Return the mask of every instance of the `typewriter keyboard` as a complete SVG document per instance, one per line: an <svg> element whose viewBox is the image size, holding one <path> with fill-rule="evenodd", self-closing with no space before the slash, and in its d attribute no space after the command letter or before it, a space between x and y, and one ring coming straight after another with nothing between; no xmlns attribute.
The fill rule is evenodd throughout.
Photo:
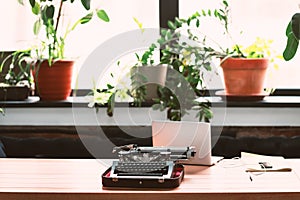
<svg viewBox="0 0 300 200"><path fill-rule="evenodd" d="M162 176L167 174L169 170L169 166L168 163L164 162L126 162L122 163L117 163L115 167L114 173L118 175L119 176Z"/></svg>

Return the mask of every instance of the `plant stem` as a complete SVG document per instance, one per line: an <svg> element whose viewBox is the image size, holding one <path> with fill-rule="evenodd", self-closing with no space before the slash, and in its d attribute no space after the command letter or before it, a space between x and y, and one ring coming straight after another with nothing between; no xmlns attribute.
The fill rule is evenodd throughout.
<svg viewBox="0 0 300 200"><path fill-rule="evenodd" d="M56 26L55 24L54 36L53 36L54 38L53 49L54 47L53 51L56 47L55 48L56 44L57 43L58 43L57 37L56 33L57 34L59 24L61 16L61 15L63 4L64 1L62 0L60 2L59 10L58 12ZM63 57L63 55L59 55L60 53L58 52L57 51L58 55L55 56ZM49 55L51 55L53 53L55 52L53 52L51 53L52 52L48 52L50 53ZM61 52L61 50L59 51Z"/></svg>
<svg viewBox="0 0 300 200"><path fill-rule="evenodd" d="M57 19L56 27L55 28L55 32L57 32L60 19L62 10L63 2L63 0L61 0L58 14Z"/></svg>

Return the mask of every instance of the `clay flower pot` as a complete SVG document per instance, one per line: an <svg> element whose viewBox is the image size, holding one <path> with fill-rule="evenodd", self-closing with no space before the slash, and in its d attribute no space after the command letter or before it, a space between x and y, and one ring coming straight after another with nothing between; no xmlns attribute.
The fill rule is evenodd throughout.
<svg viewBox="0 0 300 200"><path fill-rule="evenodd" d="M261 95L264 91L264 83L267 69L269 64L269 60L265 58L229 58L224 61L221 64L223 71L225 85L225 89L226 95L244 96L248 96Z"/></svg>
<svg viewBox="0 0 300 200"><path fill-rule="evenodd" d="M35 88L41 100L49 101L58 100L65 100L69 96L71 92L71 88L73 69L74 61L68 60L61 60L55 61L50 67L47 59L44 62L38 63L34 66L33 72L35 84Z"/></svg>
<svg viewBox="0 0 300 200"><path fill-rule="evenodd" d="M158 98L157 91L157 89L158 85L162 86L166 85L165 84L167 73L167 66L159 65L157 66L140 66L135 69L139 71L132 70L131 73L139 73L147 79L146 84L145 82L146 90L146 101L152 101L153 98Z"/></svg>

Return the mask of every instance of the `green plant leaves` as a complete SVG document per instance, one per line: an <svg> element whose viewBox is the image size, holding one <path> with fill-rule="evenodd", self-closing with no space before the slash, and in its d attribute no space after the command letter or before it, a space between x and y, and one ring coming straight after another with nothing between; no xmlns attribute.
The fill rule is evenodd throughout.
<svg viewBox="0 0 300 200"><path fill-rule="evenodd" d="M55 9L53 5L51 5L45 8L47 9L45 10L47 18L53 18L54 16Z"/></svg>
<svg viewBox="0 0 300 200"><path fill-rule="evenodd" d="M34 1L36 0L29 0L30 4L32 8L34 7L36 2Z"/></svg>
<svg viewBox="0 0 300 200"><path fill-rule="evenodd" d="M34 24L33 30L34 34L34 35L38 35L40 31L41 27L42 23L41 25L41 20L37 20Z"/></svg>
<svg viewBox="0 0 300 200"><path fill-rule="evenodd" d="M204 121L209 122L209 120L213 118L213 114L212 110L211 110L208 102L203 102L198 105L193 107L194 110L198 110L198 112L196 116L197 118L198 116L199 121Z"/></svg>
<svg viewBox="0 0 300 200"><path fill-rule="evenodd" d="M167 21L169 22L167 23L169 28L173 30L175 30L177 28L175 24L171 21Z"/></svg>
<svg viewBox="0 0 300 200"><path fill-rule="evenodd" d="M283 58L287 61L291 60L295 55L297 51L299 43L299 41L292 32L286 37L288 38L286 47L283 53Z"/></svg>
<svg viewBox="0 0 300 200"><path fill-rule="evenodd" d="M292 31L292 22L290 21L286 29L286 36L288 36Z"/></svg>
<svg viewBox="0 0 300 200"><path fill-rule="evenodd" d="M80 23L82 24L86 24L87 23L91 20L93 16L93 12L92 12L88 14L87 15L80 19Z"/></svg>
<svg viewBox="0 0 300 200"><path fill-rule="evenodd" d="M158 110L163 111L164 108L163 107L161 104L153 104L152 107L153 110Z"/></svg>
<svg viewBox="0 0 300 200"><path fill-rule="evenodd" d="M38 15L40 11L40 5L36 2L34 2L34 5L32 7L32 13L35 13L33 14Z"/></svg>
<svg viewBox="0 0 300 200"><path fill-rule="evenodd" d="M144 32L143 24L135 17L133 17L134 22L136 23L141 31Z"/></svg>
<svg viewBox="0 0 300 200"><path fill-rule="evenodd" d="M97 10L97 16L101 19L106 22L109 22L109 18L105 11L103 10ZM80 23L82 24L86 24L87 23L91 20L93 16L93 12L91 12L85 16L84 17L80 19Z"/></svg>
<svg viewBox="0 0 300 200"><path fill-rule="evenodd" d="M300 39L300 13L296 13L292 18L291 22L292 30L295 36L299 41Z"/></svg>
<svg viewBox="0 0 300 200"><path fill-rule="evenodd" d="M42 9L41 14L43 22L45 25L49 23L53 24L53 20L55 9L53 5L47 6L47 5Z"/></svg>
<svg viewBox="0 0 300 200"><path fill-rule="evenodd" d="M107 104L107 115L109 116L113 116L114 109L115 105L115 95L117 94L113 93L110 97Z"/></svg>
<svg viewBox="0 0 300 200"><path fill-rule="evenodd" d="M18 3L22 5L24 5L24 1L22 0L18 0Z"/></svg>
<svg viewBox="0 0 300 200"><path fill-rule="evenodd" d="M182 21L177 17L175 17L175 25L179 27L183 26L182 25Z"/></svg>
<svg viewBox="0 0 300 200"><path fill-rule="evenodd" d="M227 8L229 5L227 1L225 0L223 2L223 3Z"/></svg>
<svg viewBox="0 0 300 200"><path fill-rule="evenodd" d="M283 53L283 58L287 61L291 60L295 55L297 51L299 43L300 37L300 13L295 13L297 14L294 14L291 20L286 29L287 42L286 47Z"/></svg>
<svg viewBox="0 0 300 200"><path fill-rule="evenodd" d="M90 6L91 0L81 0L82 5L83 5L86 10L90 10Z"/></svg>
<svg viewBox="0 0 300 200"><path fill-rule="evenodd" d="M97 10L97 14L98 18L99 18L104 21L107 22L111 21L110 20L107 14L104 10Z"/></svg>

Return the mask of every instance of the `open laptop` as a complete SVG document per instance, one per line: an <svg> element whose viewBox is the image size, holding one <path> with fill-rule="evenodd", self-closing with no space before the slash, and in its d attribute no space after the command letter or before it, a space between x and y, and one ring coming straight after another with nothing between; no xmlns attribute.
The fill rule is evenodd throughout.
<svg viewBox="0 0 300 200"><path fill-rule="evenodd" d="M194 146L196 149L196 155L183 164L204 165L213 165L222 159L222 157L215 157L211 156L211 128L209 123L200 122L182 121L152 121L152 134L153 146L182 146L180 147L189 146Z"/></svg>

